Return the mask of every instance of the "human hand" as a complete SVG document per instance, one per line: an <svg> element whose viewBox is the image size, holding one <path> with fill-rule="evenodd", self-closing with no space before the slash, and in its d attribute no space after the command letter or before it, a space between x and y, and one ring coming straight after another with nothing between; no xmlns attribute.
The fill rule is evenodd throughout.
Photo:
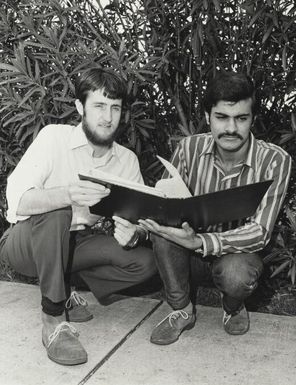
<svg viewBox="0 0 296 385"><path fill-rule="evenodd" d="M137 241L138 239L136 238L137 234L137 227L136 225L129 222L129 221L117 216L113 216L112 218L114 221L114 237L117 241L122 247L126 247L130 245L133 241Z"/></svg>
<svg viewBox="0 0 296 385"><path fill-rule="evenodd" d="M201 238L197 235L187 222L182 223L182 228L178 228L160 225L156 222L150 219L145 219L147 220L140 219L139 223L143 226L149 231L163 237L164 238L186 248L190 249L195 250L202 247L202 242Z"/></svg>
<svg viewBox="0 0 296 385"><path fill-rule="evenodd" d="M71 205L86 206L90 207L98 203L102 199L110 194L110 190L104 186L90 181L81 180L78 182L73 184L68 187L68 194Z"/></svg>

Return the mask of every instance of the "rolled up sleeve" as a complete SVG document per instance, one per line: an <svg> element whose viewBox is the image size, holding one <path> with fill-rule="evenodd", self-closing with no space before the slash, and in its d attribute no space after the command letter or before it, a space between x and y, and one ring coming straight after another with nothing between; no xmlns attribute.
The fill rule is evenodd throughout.
<svg viewBox="0 0 296 385"><path fill-rule="evenodd" d="M283 153L278 153L275 159L270 165L266 171L265 180L273 180L272 184L265 195L254 216L244 225L225 232L217 233L211 233L199 234L203 244L204 256L209 255L214 255L219 256L230 253L250 253L260 251L267 245L270 240L273 228L283 202L288 186L291 170L291 158Z"/></svg>
<svg viewBox="0 0 296 385"><path fill-rule="evenodd" d="M33 142L29 147L24 155L10 176L8 177L6 194L8 206L7 219L10 223L15 223L18 221L24 220L28 218L28 216L23 216L17 215L18 206L22 197L25 192L33 188L43 188L45 182L50 172L51 166L51 160L48 155L50 153L49 148L51 145L51 141L48 135L49 125L41 131Z"/></svg>

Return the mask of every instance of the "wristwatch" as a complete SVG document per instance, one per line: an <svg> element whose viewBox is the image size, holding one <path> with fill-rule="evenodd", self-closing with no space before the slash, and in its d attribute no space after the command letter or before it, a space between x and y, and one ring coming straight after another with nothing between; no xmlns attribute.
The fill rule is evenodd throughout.
<svg viewBox="0 0 296 385"><path fill-rule="evenodd" d="M128 243L126 247L129 247L127 248L131 249L137 246L138 242L139 242L140 236L138 232L139 231L136 231L133 236L129 243Z"/></svg>
<svg viewBox="0 0 296 385"><path fill-rule="evenodd" d="M140 237L139 233L137 232L139 231L136 231L131 239L127 245L123 246L124 251L125 250L128 250L132 249L136 247L139 241Z"/></svg>

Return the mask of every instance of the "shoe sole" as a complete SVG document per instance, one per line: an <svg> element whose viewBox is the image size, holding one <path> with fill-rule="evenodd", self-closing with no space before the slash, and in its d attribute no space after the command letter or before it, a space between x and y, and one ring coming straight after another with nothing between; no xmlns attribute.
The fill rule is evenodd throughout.
<svg viewBox="0 0 296 385"><path fill-rule="evenodd" d="M242 335L246 334L249 330L250 329L250 325L248 325L248 326L244 331L238 332L240 331L236 332L230 332L227 330L226 329L224 325L223 324L225 332L230 335Z"/></svg>
<svg viewBox="0 0 296 385"><path fill-rule="evenodd" d="M69 322L75 322L80 323L89 321L95 317L91 314L90 313L89 317L80 318L76 318L68 317L69 318Z"/></svg>
<svg viewBox="0 0 296 385"><path fill-rule="evenodd" d="M46 349L48 358L54 362L61 365L68 366L73 366L83 364L87 362L87 356L85 359L69 360L61 360L54 357L50 355L45 344L43 340L42 341L43 345L45 348Z"/></svg>
<svg viewBox="0 0 296 385"><path fill-rule="evenodd" d="M186 331L191 330L195 325L196 321L195 319L194 323L188 325L183 328L179 335L175 339L168 342L160 341L153 341L150 337L150 342L157 345L163 345L161 346L168 345L169 345L177 341L183 332Z"/></svg>

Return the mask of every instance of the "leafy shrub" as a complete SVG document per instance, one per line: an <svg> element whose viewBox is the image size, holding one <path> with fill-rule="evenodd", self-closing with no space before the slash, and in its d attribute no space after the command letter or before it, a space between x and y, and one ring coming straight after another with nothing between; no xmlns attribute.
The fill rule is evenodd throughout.
<svg viewBox="0 0 296 385"><path fill-rule="evenodd" d="M219 69L244 71L253 77L261 103L258 116L253 131L257 137L282 145L295 159L296 147L295 79L296 65L296 8L294 1L270 0L240 0L230 1L208 0L171 0L163 2L154 0L123 1L115 0L103 8L100 1L56 0L6 0L1 2L0 17L0 50L2 58L0 65L0 143L0 203L1 227L5 227L4 216L6 205L4 195L7 176L14 167L28 146L43 126L50 123L78 122L78 118L74 106L74 79L80 71L91 66L112 66L128 81L128 105L123 115L121 142L138 153L145 180L150 185L159 177L161 168L155 157L156 153L168 158L180 137L206 131L207 127L203 115L202 100L206 83ZM295 188L291 185L288 197L295 193ZM285 222L285 229L291 229L289 222ZM280 226L280 235L285 230Z"/></svg>

